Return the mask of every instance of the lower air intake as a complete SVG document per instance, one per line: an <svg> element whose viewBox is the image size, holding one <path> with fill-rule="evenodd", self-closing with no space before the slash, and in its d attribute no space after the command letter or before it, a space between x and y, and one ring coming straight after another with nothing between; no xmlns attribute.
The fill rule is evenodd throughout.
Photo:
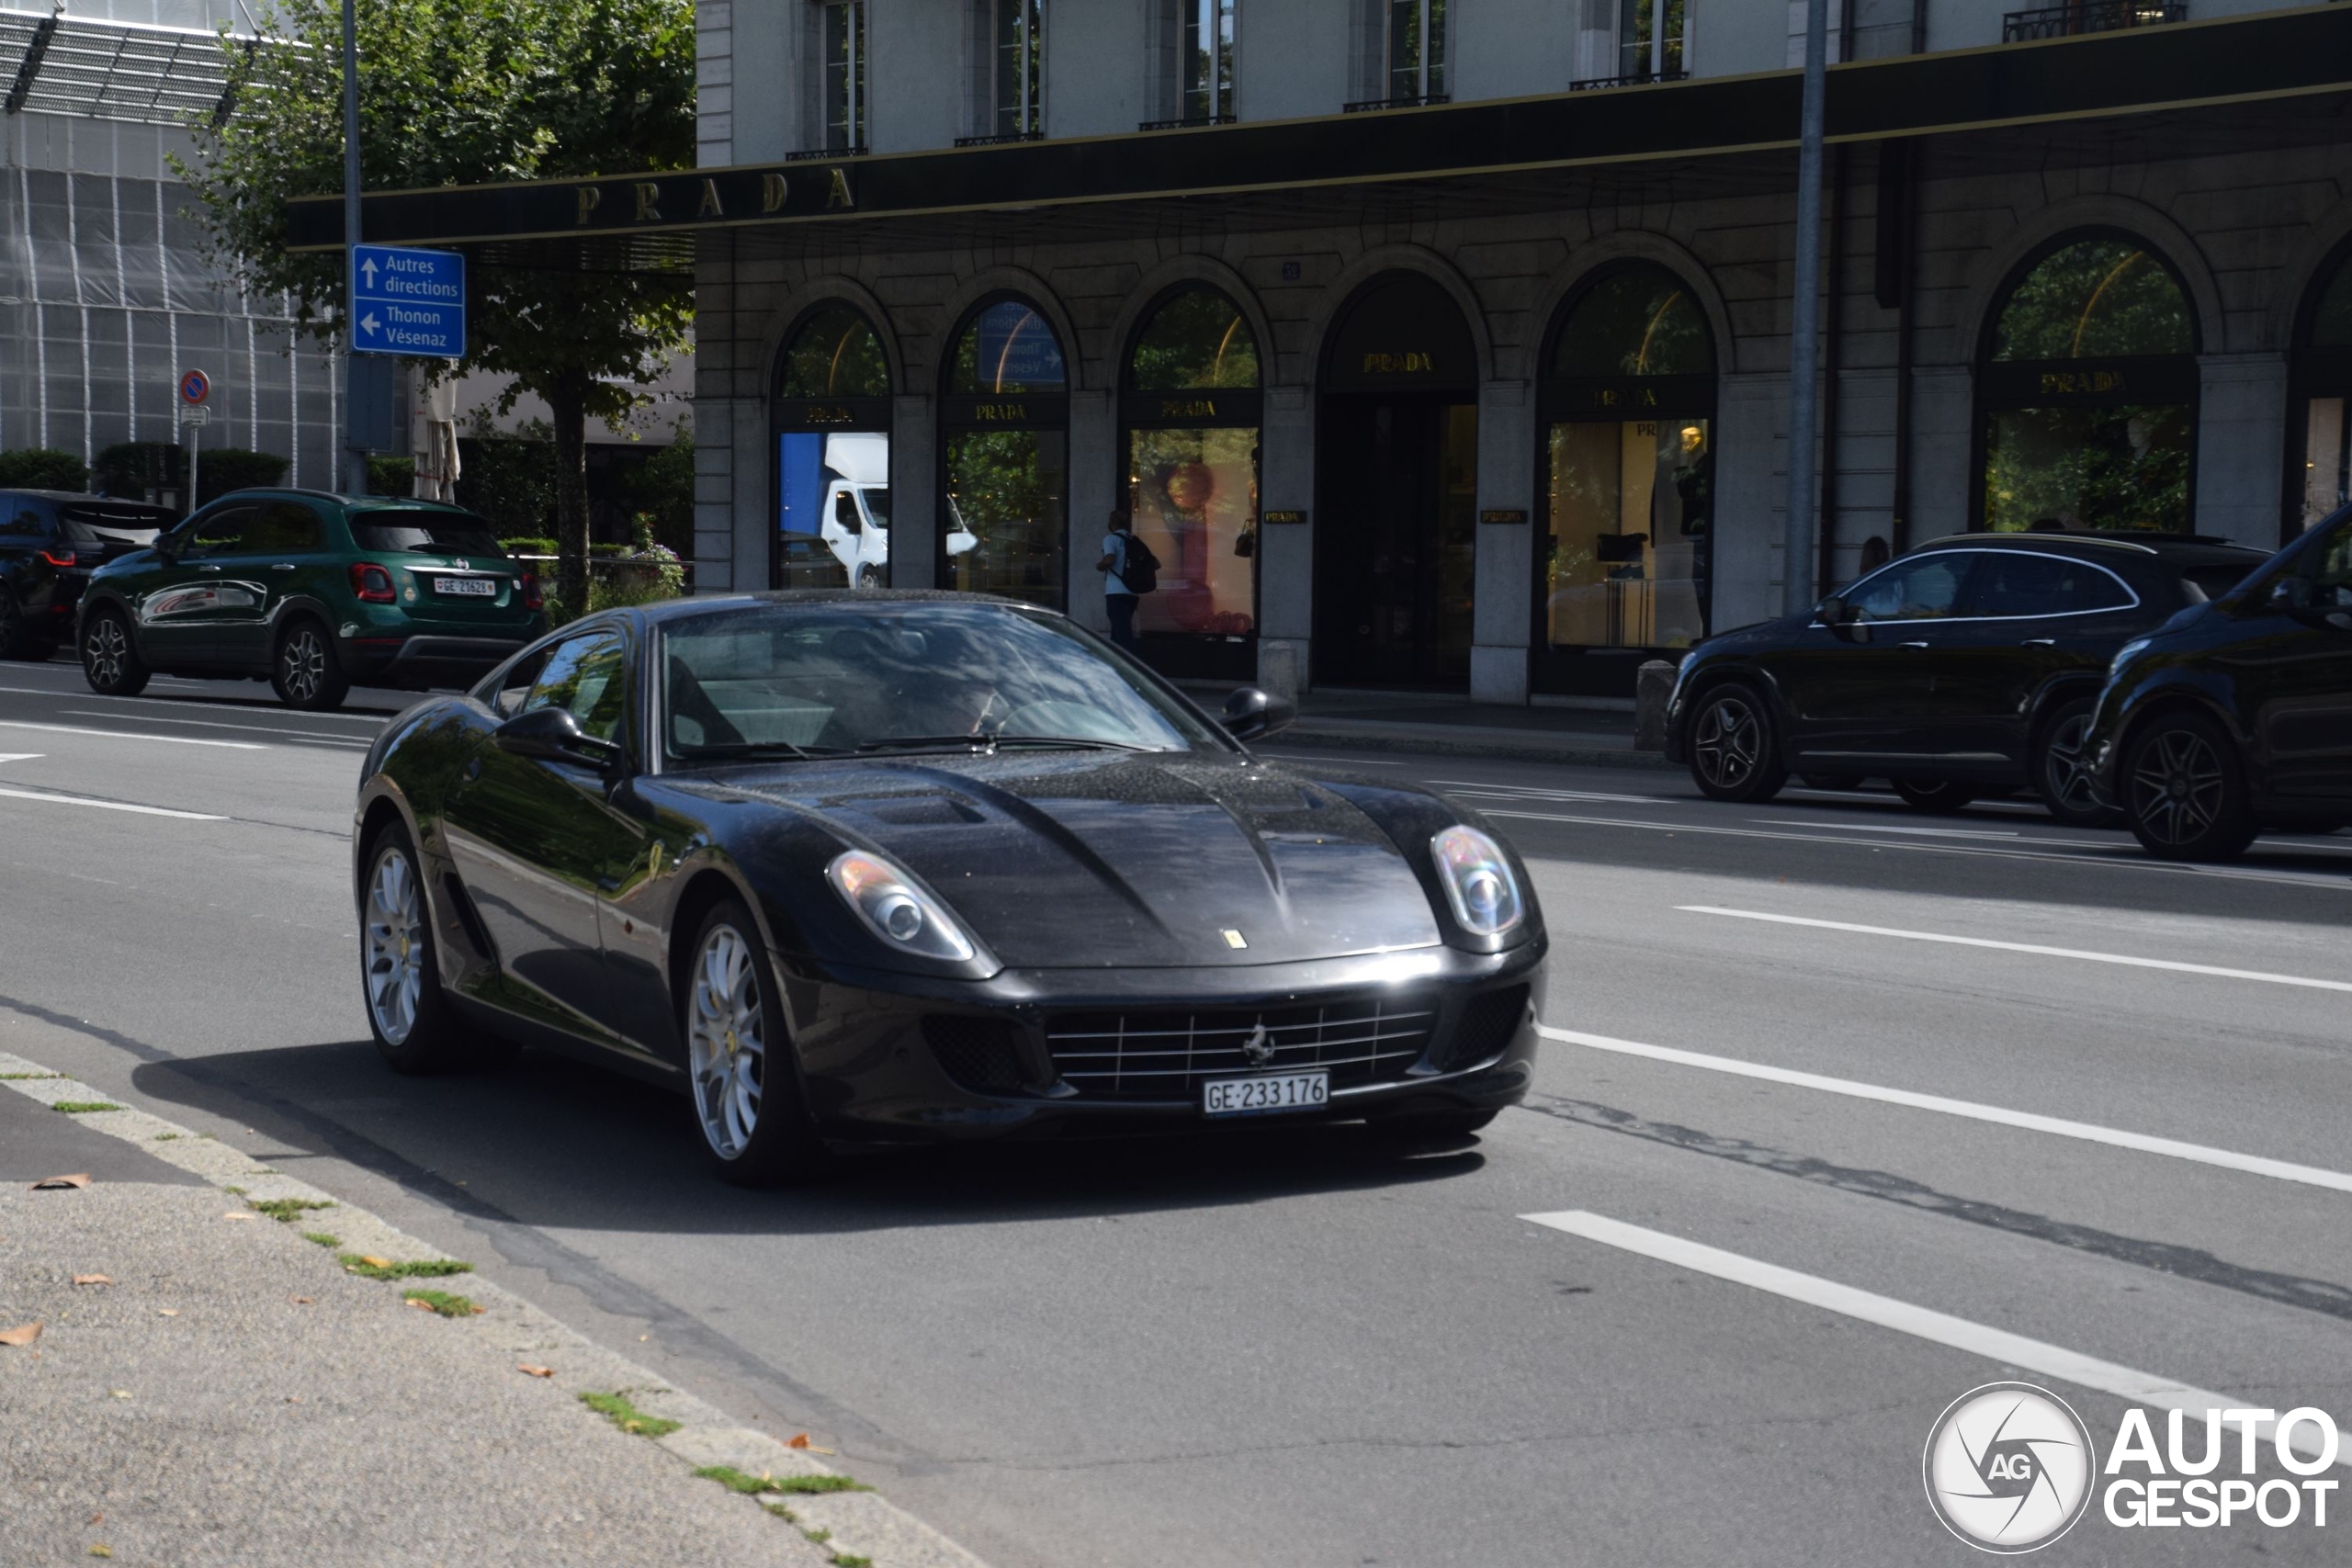
<svg viewBox="0 0 2352 1568"><path fill-rule="evenodd" d="M1481 994L1468 999L1450 1033L1431 1054L1431 1065L1442 1072L1468 1069L1500 1055L1511 1043L1527 1016L1529 987L1522 986Z"/></svg>
<svg viewBox="0 0 2352 1568"><path fill-rule="evenodd" d="M931 1015L922 1020L924 1041L944 1071L961 1087L976 1092L997 1094L1017 1092L1024 1086L1019 1044L1012 1025L1002 1020L966 1015Z"/></svg>

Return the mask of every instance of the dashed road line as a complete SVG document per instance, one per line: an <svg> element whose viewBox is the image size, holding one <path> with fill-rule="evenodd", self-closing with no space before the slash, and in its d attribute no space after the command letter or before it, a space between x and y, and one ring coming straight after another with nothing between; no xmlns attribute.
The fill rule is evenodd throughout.
<svg viewBox="0 0 2352 1568"><path fill-rule="evenodd" d="M0 728L27 730L89 736L109 739L153 741L247 750L261 750L274 749L266 744L200 738L195 738L5 720L0 720Z"/></svg>
<svg viewBox="0 0 2352 1568"><path fill-rule="evenodd" d="M143 716L143 721L198 727L223 728L243 732L262 733L292 738L314 743L334 746L365 748L372 744L372 739L352 736L209 720L171 717L150 715ZM58 711L72 716L112 717L116 716L100 711L66 709Z"/></svg>
<svg viewBox="0 0 2352 1568"><path fill-rule="evenodd" d="M0 787L0 796L54 805L66 805L194 821L220 821L228 819L225 816L192 812L86 797Z"/></svg>

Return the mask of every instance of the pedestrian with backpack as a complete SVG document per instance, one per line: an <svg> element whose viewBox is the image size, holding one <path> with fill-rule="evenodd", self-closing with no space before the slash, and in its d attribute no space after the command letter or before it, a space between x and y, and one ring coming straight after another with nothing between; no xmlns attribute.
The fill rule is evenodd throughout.
<svg viewBox="0 0 2352 1568"><path fill-rule="evenodd" d="M1159 562L1150 548L1133 534L1130 512L1124 506L1112 508L1108 517L1109 528L1096 569L1104 575L1105 605L1113 643L1130 653L1138 651L1134 625L1138 596L1156 591Z"/></svg>

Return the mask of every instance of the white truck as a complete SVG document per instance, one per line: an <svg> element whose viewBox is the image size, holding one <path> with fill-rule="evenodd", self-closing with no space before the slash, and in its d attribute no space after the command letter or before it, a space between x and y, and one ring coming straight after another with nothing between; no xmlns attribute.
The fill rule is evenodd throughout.
<svg viewBox="0 0 2352 1568"><path fill-rule="evenodd" d="M888 435L876 433L845 433L826 436L823 463L831 475L821 506L821 537L855 587L880 587L888 581L890 500ZM949 496L945 553L952 558L971 551L979 542Z"/></svg>

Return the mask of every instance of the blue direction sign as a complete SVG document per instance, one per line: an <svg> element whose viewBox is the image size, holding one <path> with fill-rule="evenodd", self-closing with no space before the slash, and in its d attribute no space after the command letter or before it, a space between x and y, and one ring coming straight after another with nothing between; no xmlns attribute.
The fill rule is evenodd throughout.
<svg viewBox="0 0 2352 1568"><path fill-rule="evenodd" d="M350 295L356 352L444 358L461 358L465 351L465 258L455 253L364 244L353 247Z"/></svg>

